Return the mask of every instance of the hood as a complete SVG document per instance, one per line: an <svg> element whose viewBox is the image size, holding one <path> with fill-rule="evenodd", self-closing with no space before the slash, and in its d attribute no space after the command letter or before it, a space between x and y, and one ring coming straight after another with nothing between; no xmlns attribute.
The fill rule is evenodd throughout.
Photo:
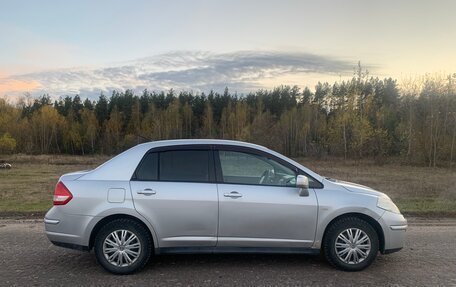
<svg viewBox="0 0 456 287"><path fill-rule="evenodd" d="M375 190L369 187L362 185L354 183L330 178L326 178L326 180L330 181L331 183L342 187L351 192L361 193L370 195L379 196L385 196L385 194L381 192Z"/></svg>

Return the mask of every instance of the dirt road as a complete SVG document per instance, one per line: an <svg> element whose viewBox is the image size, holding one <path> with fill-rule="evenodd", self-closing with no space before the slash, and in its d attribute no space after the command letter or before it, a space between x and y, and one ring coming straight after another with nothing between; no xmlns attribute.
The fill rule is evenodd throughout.
<svg viewBox="0 0 456 287"><path fill-rule="evenodd" d="M428 221L411 221L406 247L400 252L378 257L375 263L365 271L354 273L341 272L334 269L318 256L288 255L170 255L157 257L138 274L127 276L115 276L105 272L96 263L94 253L86 253L59 248L52 245L45 236L42 222L27 221L23 222L13 221L0 221L0 286L52 286L56 285L75 286L152 286L156 285L167 286L269 286L363 286L367 285L386 286L456 286L456 220L426 222Z"/></svg>

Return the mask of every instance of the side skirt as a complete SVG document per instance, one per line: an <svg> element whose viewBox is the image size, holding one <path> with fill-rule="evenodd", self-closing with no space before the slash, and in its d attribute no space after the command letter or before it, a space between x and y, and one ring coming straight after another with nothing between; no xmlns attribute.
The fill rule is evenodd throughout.
<svg viewBox="0 0 456 287"><path fill-rule="evenodd" d="M84 251L90 251L89 247L75 244L60 242L55 241L51 241L54 245L65 248L77 250Z"/></svg>
<svg viewBox="0 0 456 287"><path fill-rule="evenodd" d="M246 253L252 253L275 254L304 254L317 255L320 253L320 249L308 248L289 248L271 247L273 248L265 247L166 247L164 248L160 248L156 250L156 254L208 254L215 253L219 254L226 253L224 254L230 253L234 254L239 253L239 254Z"/></svg>
<svg viewBox="0 0 456 287"><path fill-rule="evenodd" d="M402 248L401 246L401 248L389 249L383 251L382 254L387 255L385 254L389 254L400 251Z"/></svg>

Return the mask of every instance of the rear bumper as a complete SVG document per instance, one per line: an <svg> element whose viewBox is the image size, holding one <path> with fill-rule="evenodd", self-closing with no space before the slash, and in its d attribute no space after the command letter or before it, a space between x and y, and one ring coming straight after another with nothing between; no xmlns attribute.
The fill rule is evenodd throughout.
<svg viewBox="0 0 456 287"><path fill-rule="evenodd" d="M400 250L404 247L406 238L406 231L408 227L407 221L402 214L398 214L386 211L380 219L379 222L382 227L384 235L385 243L384 249L382 253L387 254L395 252Z"/></svg>
<svg viewBox="0 0 456 287"><path fill-rule="evenodd" d="M88 249L89 241L89 236L87 233L88 227L93 220L94 217L90 216L74 215L67 214L61 211L60 207L52 207L46 214L44 220L45 231L48 238L54 245L65 247L82 250L86 248Z"/></svg>

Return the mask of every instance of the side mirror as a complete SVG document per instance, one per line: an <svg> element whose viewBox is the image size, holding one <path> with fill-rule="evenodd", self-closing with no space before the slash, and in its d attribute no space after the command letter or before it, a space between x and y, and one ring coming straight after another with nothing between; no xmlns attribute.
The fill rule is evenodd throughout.
<svg viewBox="0 0 456 287"><path fill-rule="evenodd" d="M309 189L309 181L307 177L303 175L297 175L296 181L296 185L299 189L300 187L299 194L301 196L308 196L309 194L308 187Z"/></svg>

